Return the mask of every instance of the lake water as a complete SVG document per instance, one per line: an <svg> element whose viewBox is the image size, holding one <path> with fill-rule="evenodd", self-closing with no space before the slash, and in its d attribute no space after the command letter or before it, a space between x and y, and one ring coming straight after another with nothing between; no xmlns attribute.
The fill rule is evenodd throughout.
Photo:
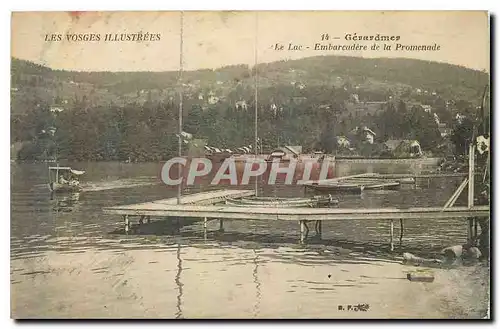
<svg viewBox="0 0 500 329"><path fill-rule="evenodd" d="M176 196L176 189L160 183L161 164L102 163L68 163L74 168L87 170L83 180L84 191L78 195L57 195L51 200L47 187L47 164L11 163L11 313L14 318L261 318L458 317L481 316L484 312L484 266L438 271L434 285L441 288L427 295L428 285L409 282L400 261L402 252L411 252L420 256L435 257L443 247L465 243L466 229L464 220L444 220L434 219L405 222L404 243L393 252L388 251L389 225L388 221L339 221L323 223L323 239L314 238L314 232L306 245L299 245L299 224L294 222L224 221L225 233L218 232L218 222L209 222L209 237L204 240L202 223L183 221L179 230L171 221L153 221L134 234L124 235L122 217L102 214L103 207L149 201ZM339 195L339 207L442 206L460 183L460 178L418 180L417 186L406 186L397 191L366 191L361 195ZM337 176L366 172L395 173L418 173L433 170L432 165L422 164L340 163L335 168ZM261 194L272 196L304 196L302 187L261 186ZM361 304L370 304L367 312L340 311L339 306ZM463 288L450 293L449 282L460 283ZM184 191L191 193L207 188L202 186ZM480 288L473 290L472 285L480 283ZM396 222L395 236L400 236Z"/></svg>

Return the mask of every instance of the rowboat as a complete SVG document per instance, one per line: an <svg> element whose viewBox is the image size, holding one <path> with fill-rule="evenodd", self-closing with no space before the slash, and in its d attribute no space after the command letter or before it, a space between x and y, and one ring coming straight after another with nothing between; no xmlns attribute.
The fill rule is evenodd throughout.
<svg viewBox="0 0 500 329"><path fill-rule="evenodd" d="M304 184L306 188L310 188L319 192L338 193L344 193L361 194L365 187L364 185L355 184L335 183L308 183Z"/></svg>
<svg viewBox="0 0 500 329"><path fill-rule="evenodd" d="M400 187L401 183L398 181L371 181L373 182L369 182L359 183L364 186L364 190L368 190L387 189L391 189L389 190L397 189Z"/></svg>
<svg viewBox="0 0 500 329"><path fill-rule="evenodd" d="M326 196L316 196L309 198L274 198L270 197L266 198L262 197L249 198L237 199L227 199L226 202L227 205L236 206L259 207L316 207L333 205L338 203L338 200L333 199L330 195Z"/></svg>
<svg viewBox="0 0 500 329"><path fill-rule="evenodd" d="M77 170L73 169L70 167L63 167L58 166L54 167L49 167L49 182L48 186L51 192L63 193L68 192L68 193L81 192L82 188L79 182L79 177L85 173L85 171Z"/></svg>

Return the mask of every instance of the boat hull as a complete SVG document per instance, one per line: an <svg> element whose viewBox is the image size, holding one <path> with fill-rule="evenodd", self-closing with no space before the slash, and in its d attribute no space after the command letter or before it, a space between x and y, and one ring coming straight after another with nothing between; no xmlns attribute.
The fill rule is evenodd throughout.
<svg viewBox="0 0 500 329"><path fill-rule="evenodd" d="M364 191L364 186L341 185L325 184L305 184L306 188L309 188L322 193L343 193L356 194L360 194Z"/></svg>
<svg viewBox="0 0 500 329"><path fill-rule="evenodd" d="M226 204L231 206L254 207L291 207L295 208L300 207L317 207L334 205L338 204L338 200L333 199L329 196L321 196L323 197L301 198L262 198L262 197L238 199L230 199L226 200Z"/></svg>

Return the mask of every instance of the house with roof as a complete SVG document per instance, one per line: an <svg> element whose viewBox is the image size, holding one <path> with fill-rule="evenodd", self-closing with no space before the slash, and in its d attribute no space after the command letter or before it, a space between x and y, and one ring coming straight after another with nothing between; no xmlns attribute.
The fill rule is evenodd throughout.
<svg viewBox="0 0 500 329"><path fill-rule="evenodd" d="M350 147L350 143L349 139L345 136L336 136L337 146L339 148L344 148L349 149Z"/></svg>
<svg viewBox="0 0 500 329"><path fill-rule="evenodd" d="M352 140L356 140L357 142L361 142L371 144L373 144L376 136L375 132L369 128L365 126L364 127L360 127L358 126L350 132L351 137Z"/></svg>
<svg viewBox="0 0 500 329"><path fill-rule="evenodd" d="M302 152L302 146L295 145L297 146L286 146L277 148L272 152L271 153L269 157L271 159L277 158L284 159L289 158L287 159L294 158L298 158L299 156Z"/></svg>
<svg viewBox="0 0 500 329"><path fill-rule="evenodd" d="M431 105L421 105L421 106L426 113L432 113L432 109Z"/></svg>
<svg viewBox="0 0 500 329"><path fill-rule="evenodd" d="M423 154L420 144L417 140L390 139L384 143L387 150L395 156L398 157L421 157Z"/></svg>
<svg viewBox="0 0 500 329"><path fill-rule="evenodd" d="M441 137L445 138L451 135L452 131L452 129L448 127L446 123L438 123L438 129L440 133Z"/></svg>
<svg viewBox="0 0 500 329"><path fill-rule="evenodd" d="M64 111L64 108L55 106L51 106L50 108L50 112L53 113L59 113Z"/></svg>
<svg viewBox="0 0 500 329"><path fill-rule="evenodd" d="M238 109L247 110L248 106L245 100L240 100L235 103L235 108Z"/></svg>

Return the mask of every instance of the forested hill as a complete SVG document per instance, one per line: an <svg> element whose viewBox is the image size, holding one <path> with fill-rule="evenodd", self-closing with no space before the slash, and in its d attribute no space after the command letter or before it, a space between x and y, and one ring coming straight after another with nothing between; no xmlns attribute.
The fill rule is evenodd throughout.
<svg viewBox="0 0 500 329"><path fill-rule="evenodd" d="M332 136L346 134L359 125L369 126L382 138L417 138L432 120L430 112L423 117L413 115L420 105L430 107L450 129L456 113L473 113L490 78L486 73L453 65L409 59L370 59L336 56L320 56L294 60L265 63L257 65L259 92L259 137L270 147L280 144L303 145L306 151L320 146L317 140L322 139L331 144ZM13 58L11 64L11 121L12 142L28 142L22 149L22 158L31 159L40 157L50 149L58 148L58 153L79 160L120 159L134 158L142 160L165 159L175 147L175 138L179 90L178 82L179 72L83 72L56 70L26 61ZM184 119L186 131L213 144L230 147L245 145L253 140L254 69L243 64L219 68L183 72ZM395 107L408 110L400 111L401 118L414 118L416 122L409 131L394 128L395 124L387 124L383 112ZM440 141L430 139L426 144L430 149ZM55 136L46 135L55 128ZM437 132L437 126L431 126L432 131Z"/></svg>
<svg viewBox="0 0 500 329"><path fill-rule="evenodd" d="M355 57L331 56L320 56L301 59L268 63L258 65L260 87L285 85L289 87L291 82L296 81L308 86L314 85L339 86L346 84L356 84L359 88L372 89L385 89L396 92L404 87L409 87L436 92L444 98L461 99L480 98L481 91L488 82L489 77L486 73L454 65L410 59L367 59ZM96 97L97 105L106 104L126 98L134 99L138 92L162 91L166 94L175 87L179 76L178 72L82 72L55 70L26 61L13 58L11 63L12 87L17 88L22 96L24 90L28 93L33 91L28 87L34 87L37 95L43 99L59 97L82 96L87 92L92 93L89 97ZM184 72L183 79L188 89L217 89L223 94L227 94L236 86L251 86L253 82L252 73L247 65L237 65L211 70L200 70ZM23 109L13 108L14 114ZM73 89L84 89L79 92Z"/></svg>

